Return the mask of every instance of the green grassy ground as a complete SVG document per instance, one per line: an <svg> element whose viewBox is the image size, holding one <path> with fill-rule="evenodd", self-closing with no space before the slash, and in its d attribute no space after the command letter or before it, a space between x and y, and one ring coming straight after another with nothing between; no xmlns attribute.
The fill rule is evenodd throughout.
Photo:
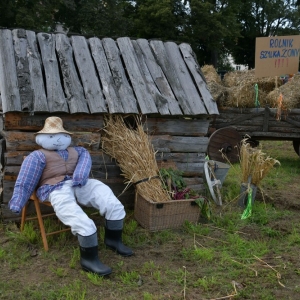
<svg viewBox="0 0 300 300"><path fill-rule="evenodd" d="M134 257L124 258L103 247L103 228L99 225L99 255L102 261L112 267L113 273L105 279L82 271L79 264L79 251L76 238L69 233L50 237L50 252L43 252L41 239L34 223L29 223L21 234L16 224L0 224L0 261L1 265L0 286L0 299L142 299L146 300L163 299L257 299L261 300L298 299L300 290L300 262L299 258L300 232L299 214L300 204L298 198L299 192L300 166L298 157L292 148L290 142L262 142L260 147L269 155L279 160L282 164L275 168L263 182L256 196L251 216L245 220L241 219L243 209L237 205L240 189L239 165L231 166L221 191L223 200L222 208L212 205L212 216L210 220L201 218L199 224L186 223L183 227L177 230L166 230L158 232L150 232L140 227L134 219L132 212L127 212L124 234L124 241L135 250ZM52 221L48 221L47 227L58 226ZM102 224L96 215L97 224Z"/></svg>

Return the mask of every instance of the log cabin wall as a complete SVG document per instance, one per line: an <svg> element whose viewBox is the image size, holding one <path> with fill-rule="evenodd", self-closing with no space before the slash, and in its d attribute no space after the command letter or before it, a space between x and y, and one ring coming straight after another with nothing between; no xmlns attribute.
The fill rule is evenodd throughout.
<svg viewBox="0 0 300 300"><path fill-rule="evenodd" d="M188 44L179 44L154 40L150 41L143 39L133 40L127 37L122 37L115 40L108 38L87 38L83 36L68 36L62 33L41 33L20 29L10 30L3 28L0 32L0 90L2 113L0 126L1 142L1 182L3 189L1 200L1 220L18 220L18 216L11 214L7 208L23 157L39 147L34 140L34 134L43 127L45 119L50 116L58 116L63 119L65 129L74 133L72 140L74 145L80 145L89 149L93 162L91 176L109 185L125 206L133 209L134 199L134 190L132 186L124 193L125 184L117 163L101 150L101 134L104 116L108 114L141 115L145 130L149 135L154 146L158 163L162 167L175 167L184 172L184 176L189 186L199 190L203 189L203 166L208 140L207 133L211 117L218 115L217 105L208 91L205 80L192 50Z"/></svg>

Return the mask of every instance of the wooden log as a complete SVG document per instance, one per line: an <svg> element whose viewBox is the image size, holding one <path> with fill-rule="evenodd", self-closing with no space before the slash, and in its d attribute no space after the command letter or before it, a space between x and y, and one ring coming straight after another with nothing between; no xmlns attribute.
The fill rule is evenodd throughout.
<svg viewBox="0 0 300 300"><path fill-rule="evenodd" d="M91 50L92 56L94 60L102 86L102 90L106 100L109 110L110 114L117 113L125 113L122 103L121 99L116 86L114 82L112 74L107 61L102 43L99 38L91 38L88 40Z"/></svg>
<svg viewBox="0 0 300 300"><path fill-rule="evenodd" d="M21 105L20 96L18 85L18 81L16 71L16 64L14 54L13 42L12 37L11 31L7 29L1 29L0 32L0 85L2 104L3 113L10 111L22 111Z"/></svg>
<svg viewBox="0 0 300 300"><path fill-rule="evenodd" d="M140 48L136 41L132 41L132 44L135 51L139 66L140 66L141 73L146 84L146 88L149 92L154 101L155 105L156 105L157 109L161 115L168 115L170 114L168 106L168 99L160 93L153 80L149 71L142 53Z"/></svg>
<svg viewBox="0 0 300 300"><path fill-rule="evenodd" d="M11 112L5 114L4 126L5 130L10 130L31 131L35 132L39 131L43 128L45 121L49 116L48 114L39 114L31 115L27 113L17 113ZM55 114L55 116L60 117L63 121L63 125L66 130L72 132L80 131L85 132L100 132L103 127L103 115L78 114L74 115L66 114Z"/></svg>
<svg viewBox="0 0 300 300"><path fill-rule="evenodd" d="M67 96L67 100L69 107L71 113L89 113L88 107L84 95L83 89L78 76L73 58L73 51L70 43L68 38L65 34L57 33L56 36L56 48L57 54L59 58L60 66L64 84L64 90Z"/></svg>
<svg viewBox="0 0 300 300"><path fill-rule="evenodd" d="M219 113L216 101L212 98L211 94L208 89L207 85L205 81L204 76L198 63L195 55L190 45L185 43L179 44L179 48L183 56L183 58L194 80L194 82L197 87L198 88L206 108L209 114L213 115L214 114L219 114Z"/></svg>
<svg viewBox="0 0 300 300"><path fill-rule="evenodd" d="M38 33L37 37L39 44L44 70L46 90L47 92L47 100L50 113L51 112L69 112L69 110L65 96L63 90L61 83L58 63L55 50L55 35L46 33Z"/></svg>
<svg viewBox="0 0 300 300"><path fill-rule="evenodd" d="M165 42L164 44L168 55L174 67L176 74L177 78L181 83L183 89L187 97L186 96L187 101L186 105L188 105L192 111L194 115L201 114L207 115L207 111L197 89L196 88L185 63L183 59L180 51L176 43L172 42Z"/></svg>
<svg viewBox="0 0 300 300"><path fill-rule="evenodd" d="M12 35L14 47L14 51L16 64L16 69L18 81L18 86L20 95L21 107L22 111L30 111L30 112L34 111L33 100L33 91L31 87L31 82L29 66L29 62L27 54L27 39L26 30L22 29L12 29Z"/></svg>
<svg viewBox="0 0 300 300"><path fill-rule="evenodd" d="M27 52L29 64L31 87L33 91L33 112L49 112L49 110L46 96L45 89L42 72L41 60L39 52L37 46L37 42L35 32L26 30L27 42Z"/></svg>
<svg viewBox="0 0 300 300"><path fill-rule="evenodd" d="M168 164L170 167L175 166L175 163L180 163L185 164L203 162L205 158L205 153L190 153L182 152L184 153L176 152L157 152L156 155L156 160L159 166L159 168L163 167L164 168L168 168Z"/></svg>
<svg viewBox="0 0 300 300"><path fill-rule="evenodd" d="M168 54L162 41L155 40L151 40L150 45L154 53L155 58L159 63L170 85L179 104L185 115L194 115L193 108L189 104L187 97L181 84L177 77L177 75L173 64L170 60Z"/></svg>
<svg viewBox="0 0 300 300"><path fill-rule="evenodd" d="M156 137L155 135L151 137L151 141L154 147L155 151L166 152L191 152L202 153L206 152L208 143L208 138L206 137L185 137L165 135L157 136Z"/></svg>
<svg viewBox="0 0 300 300"><path fill-rule="evenodd" d="M93 62L85 37L81 36L72 36L71 39L72 44L76 62L83 86L85 97L88 103L91 114L92 113L108 112L107 111L103 95Z"/></svg>
<svg viewBox="0 0 300 300"><path fill-rule="evenodd" d="M127 79L122 63L119 50L114 40L110 38L102 38L102 43L107 59L109 65L112 73L113 79L117 89L118 93L122 99L122 105L125 113L131 113L135 114L139 113L137 105L137 101L135 97L132 89Z"/></svg>
<svg viewBox="0 0 300 300"><path fill-rule="evenodd" d="M126 67L127 73L129 77L141 111L141 113L146 114L157 113L158 111L155 104L154 100L149 93L147 86L143 78L144 77L141 71L141 67L138 62L133 46L130 39L127 37L122 38L118 38L117 41L124 63Z"/></svg>
<svg viewBox="0 0 300 300"><path fill-rule="evenodd" d="M145 131L150 135L166 135L168 134L177 136L203 136L207 135L209 123L209 120L205 119L175 119L153 118L147 118L143 124Z"/></svg>
<svg viewBox="0 0 300 300"><path fill-rule="evenodd" d="M153 79L161 94L166 98L168 102L168 106L169 110L172 115L182 115L182 112L172 90L167 80L165 75L157 62L155 58L148 42L146 39L137 39L137 43L142 51L146 64Z"/></svg>
<svg viewBox="0 0 300 300"><path fill-rule="evenodd" d="M157 158L158 168L174 168L179 170L183 172L184 176L198 176L202 175L203 171L203 167L205 159L204 155L190 158L191 154L182 153L179 155L175 155L170 159L166 159L164 155L164 159ZM92 166L90 176L91 178L102 179L122 178L124 181L128 181L122 177L120 168L117 163L113 161L109 162L102 162L98 159L95 161L94 159ZM23 159L20 154L14 157L10 156L6 156L5 160L8 160L12 163L19 163L17 164L6 164L3 172L4 180L12 181L16 180L20 170ZM27 152L28 155L31 152ZM24 154L26 153L24 150Z"/></svg>
<svg viewBox="0 0 300 300"><path fill-rule="evenodd" d="M29 155L32 151L12 151L8 152L4 152L4 163L6 166L21 165L23 161L25 156ZM89 152L91 156L93 166L94 165L108 165L108 164L112 165L116 165L116 163L114 159L113 159L102 151L89 151Z"/></svg>
<svg viewBox="0 0 300 300"><path fill-rule="evenodd" d="M35 138L34 133L28 132L15 132L11 131L9 132L5 132L6 148L7 151L31 151L36 150L41 147L35 143ZM72 135L72 145L81 146L86 148L89 150L95 150L99 149L100 145L100 133L81 132L77 132Z"/></svg>
<svg viewBox="0 0 300 300"><path fill-rule="evenodd" d="M239 131L239 132L242 136L245 135L250 135L252 139L253 138L260 140L299 140L300 138L300 133L293 133L287 132L289 133L285 133L279 132L281 133L275 132L262 132L256 131L258 132Z"/></svg>

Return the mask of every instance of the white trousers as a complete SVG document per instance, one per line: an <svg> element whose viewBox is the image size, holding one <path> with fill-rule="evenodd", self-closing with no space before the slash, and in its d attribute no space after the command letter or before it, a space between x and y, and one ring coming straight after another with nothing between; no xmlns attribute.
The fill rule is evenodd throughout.
<svg viewBox="0 0 300 300"><path fill-rule="evenodd" d="M74 235L89 236L95 233L97 229L93 220L89 218L80 206L92 207L99 210L100 215L105 217L108 220L119 220L124 219L126 213L122 204L115 196L110 188L99 180L89 179L84 187L72 187L72 180L67 180L61 189L55 190L51 192L48 199L51 203L58 218L66 225L71 227L71 230Z"/></svg>

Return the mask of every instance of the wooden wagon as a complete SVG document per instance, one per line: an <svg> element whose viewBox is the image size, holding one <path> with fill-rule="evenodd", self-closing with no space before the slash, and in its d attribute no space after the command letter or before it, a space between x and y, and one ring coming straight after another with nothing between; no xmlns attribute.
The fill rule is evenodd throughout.
<svg viewBox="0 0 300 300"><path fill-rule="evenodd" d="M210 130L210 135L208 147L208 155L213 159L223 161L222 152L228 156L232 162L237 161L238 159L238 150L236 146L244 137L249 137L249 141L253 146L257 146L260 140L286 140L292 142L296 153L299 155L300 137L300 109L294 109L281 111L275 108L271 108L267 107L263 108L243 108L221 107L219 110L219 115L212 120Z"/></svg>
<svg viewBox="0 0 300 300"><path fill-rule="evenodd" d="M0 34L0 92L2 108L0 133L1 137L1 155L2 173L1 184L3 188L1 199L1 220L11 220L19 217L8 212L7 204L11 197L16 178L22 162L23 156L38 148L34 141L34 133L41 129L46 118L54 115L63 118L65 129L74 133L73 144L84 146L90 150L93 162L91 175L109 185L125 206L132 206L134 202L134 191L133 187L124 192L125 184L117 163L104 153L101 148L101 130L104 125L104 116L108 114L141 115L147 132L152 139L159 165L164 167L173 166L183 171L187 184L197 190L203 189L203 168L208 142L207 132L211 118L218 114L218 108L207 87L193 52L189 44L140 39L134 40L127 37L121 37L116 39L78 36L68 36L62 33L38 33L22 29L1 29Z"/></svg>

